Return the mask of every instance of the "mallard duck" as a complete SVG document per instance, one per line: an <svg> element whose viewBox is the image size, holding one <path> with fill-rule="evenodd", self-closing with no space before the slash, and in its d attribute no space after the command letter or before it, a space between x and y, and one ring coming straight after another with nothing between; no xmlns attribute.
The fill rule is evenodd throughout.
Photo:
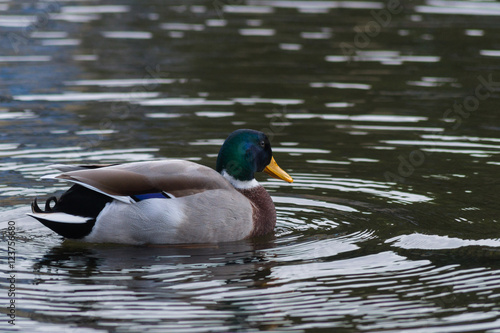
<svg viewBox="0 0 500 333"><path fill-rule="evenodd" d="M46 201L44 210L40 209L35 198L32 204L32 211L30 215L52 230L66 238L80 239L87 242L137 244L211 243L240 240L268 234L273 231L276 223L276 211L270 195L254 178L254 173L263 171L274 177L292 183L293 179L277 165L273 157L268 137L262 132L246 129L240 129L230 134L219 151L215 170L193 162L182 160L168 160L110 165L71 166L61 165L54 166L61 174L41 177L68 181L74 184L59 199L52 197Z"/></svg>

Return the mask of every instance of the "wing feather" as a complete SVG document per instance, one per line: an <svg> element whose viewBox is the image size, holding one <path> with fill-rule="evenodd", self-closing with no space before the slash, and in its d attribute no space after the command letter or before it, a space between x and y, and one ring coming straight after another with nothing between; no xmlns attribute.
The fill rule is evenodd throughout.
<svg viewBox="0 0 500 333"><path fill-rule="evenodd" d="M176 197L180 197L214 189L233 189L229 182L213 169L189 161L179 160L167 160L165 161L139 162L88 169L81 169L62 173L54 177L83 185L91 188L95 188L111 196L126 196L164 191L170 193Z"/></svg>

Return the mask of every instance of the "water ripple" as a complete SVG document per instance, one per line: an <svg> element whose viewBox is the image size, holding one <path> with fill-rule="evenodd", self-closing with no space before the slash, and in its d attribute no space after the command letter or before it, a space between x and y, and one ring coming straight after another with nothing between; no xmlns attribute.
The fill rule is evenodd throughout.
<svg viewBox="0 0 500 333"><path fill-rule="evenodd" d="M340 8L363 9L380 9L384 7L384 4L381 2L355 1L356 2L336 1L290 1L268 0L260 1L262 0L249 0L248 3L251 4L260 4L278 8L287 8L306 9L329 8Z"/></svg>
<svg viewBox="0 0 500 333"><path fill-rule="evenodd" d="M477 240L463 239L445 236L431 235L425 235L417 233L409 235L402 235L386 240L385 243L393 243L391 245L405 249L430 249L434 250L445 249L455 249L467 246L477 246L500 247L500 239L481 239Z"/></svg>
<svg viewBox="0 0 500 333"><path fill-rule="evenodd" d="M375 51L368 53L369 52L362 53L358 53L358 55L350 57L343 55L332 55L326 56L325 60L328 62L348 62L352 61L359 62L378 62L384 65L401 65L406 62L417 63L432 63L439 62L442 58L438 56L428 55L415 55L407 56L399 54L399 52L395 51Z"/></svg>
<svg viewBox="0 0 500 333"><path fill-rule="evenodd" d="M293 186L299 188L307 187L308 188L317 188L336 190L342 192L359 192L391 199L397 202L406 203L410 203L425 202L433 200L431 197L424 195L393 190L391 185L386 183L369 181L367 180L329 177L295 174L293 174L294 180Z"/></svg>
<svg viewBox="0 0 500 333"><path fill-rule="evenodd" d="M500 6L498 3L484 2L456 1L442 0L427 0L427 5L416 6L415 11L420 13L453 15L496 16L500 15Z"/></svg>
<svg viewBox="0 0 500 333"><path fill-rule="evenodd" d="M133 92L113 93L109 92L103 93L98 92L92 93L84 93L69 92L61 94L50 94L28 95L16 95L12 97L16 100L23 101L51 101L55 102L76 101L129 101L131 102L143 99L149 99L157 97L160 93L152 92Z"/></svg>
<svg viewBox="0 0 500 333"><path fill-rule="evenodd" d="M366 231L364 232L357 232L353 234L339 236L334 238L320 240L316 239L309 241L304 241L298 244L291 244L282 246L276 249L272 249L265 251L265 255L277 262L295 262L330 258L341 253L353 251L359 249L359 246L355 244L361 242L375 238L373 231Z"/></svg>

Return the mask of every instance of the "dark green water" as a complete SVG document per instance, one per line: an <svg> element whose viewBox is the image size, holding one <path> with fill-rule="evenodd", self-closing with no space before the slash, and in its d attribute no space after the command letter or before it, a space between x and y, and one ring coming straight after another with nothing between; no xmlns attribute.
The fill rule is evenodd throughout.
<svg viewBox="0 0 500 333"><path fill-rule="evenodd" d="M218 1L17 1L0 1L0 225L2 233L0 330L30 332L275 332L500 332L500 235L498 203L500 155L500 2L463 1ZM67 184L38 180L55 163L113 163L183 157L212 167L223 139L236 128L251 128L268 132L277 162L295 178L292 185L259 175L258 180L269 190L277 207L278 221L275 238L197 247L142 247L82 244L65 241L25 215L32 200L62 193ZM9 226L16 240L9 250ZM9 318L11 301L15 304L15 318Z"/></svg>

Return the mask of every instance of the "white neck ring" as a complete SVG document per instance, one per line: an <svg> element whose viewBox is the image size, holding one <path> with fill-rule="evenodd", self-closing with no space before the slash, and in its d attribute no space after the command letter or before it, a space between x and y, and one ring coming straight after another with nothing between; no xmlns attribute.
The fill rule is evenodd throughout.
<svg viewBox="0 0 500 333"><path fill-rule="evenodd" d="M259 186L259 184L255 178L251 180L247 181L243 181L235 179L233 176L229 175L225 169L221 171L221 175L227 180L237 189L250 189Z"/></svg>

